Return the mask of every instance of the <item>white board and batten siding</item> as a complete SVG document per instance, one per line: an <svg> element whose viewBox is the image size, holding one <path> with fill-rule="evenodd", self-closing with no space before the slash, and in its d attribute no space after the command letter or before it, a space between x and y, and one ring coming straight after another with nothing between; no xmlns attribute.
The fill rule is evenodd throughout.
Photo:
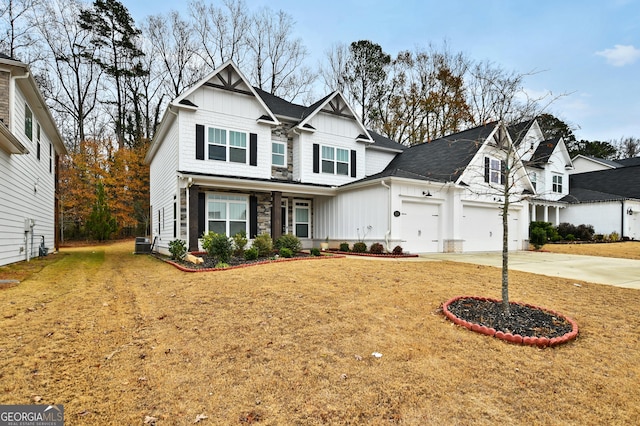
<svg viewBox="0 0 640 426"><path fill-rule="evenodd" d="M596 234L608 235L614 232L621 237L623 236L631 239L640 240L640 201L634 200L625 200L623 205L623 201L612 201L572 204L570 208L560 209L560 223L566 223L592 225Z"/></svg>
<svg viewBox="0 0 640 426"><path fill-rule="evenodd" d="M316 238L321 239L328 237L331 241L340 242L344 241L353 242L362 239L369 245L374 242L384 243L386 233L388 229L388 191L378 183L377 185L361 188L356 191L348 191L340 193L334 197L316 197L314 201L314 234Z"/></svg>
<svg viewBox="0 0 640 426"><path fill-rule="evenodd" d="M36 108L30 104L30 108L33 113L32 141L25 134L25 98L18 85L16 87L12 119L10 130L30 152L26 154L9 154L0 148L0 265L22 261L39 255L39 247L43 235L46 247L53 251L55 233L54 218L55 196L55 150L51 143L51 137L45 133L44 127L40 125L40 159L37 158L37 129L40 123ZM25 228L25 220L33 220L34 226Z"/></svg>

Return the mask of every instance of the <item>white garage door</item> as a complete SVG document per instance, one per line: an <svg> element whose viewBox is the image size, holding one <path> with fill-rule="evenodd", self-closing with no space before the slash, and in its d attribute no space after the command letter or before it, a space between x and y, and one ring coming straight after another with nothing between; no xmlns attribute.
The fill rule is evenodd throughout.
<svg viewBox="0 0 640 426"><path fill-rule="evenodd" d="M402 246L405 251L415 253L436 252L441 251L440 221L439 205L406 201L402 202L402 223L401 230Z"/></svg>
<svg viewBox="0 0 640 426"><path fill-rule="evenodd" d="M503 229L501 211L498 207L489 207L463 206L463 251L467 252L478 251L502 251ZM509 217L509 250L517 250L519 247L519 241L521 238L517 224L517 215L513 211Z"/></svg>

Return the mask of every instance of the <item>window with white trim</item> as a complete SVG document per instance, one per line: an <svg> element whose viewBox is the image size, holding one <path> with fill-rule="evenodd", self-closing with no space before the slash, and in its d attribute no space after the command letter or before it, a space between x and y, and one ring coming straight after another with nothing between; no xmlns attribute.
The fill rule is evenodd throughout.
<svg viewBox="0 0 640 426"><path fill-rule="evenodd" d="M349 150L327 146L322 146L322 155L321 159L322 169L322 173L336 174L341 175L349 175L349 163L350 155Z"/></svg>
<svg viewBox="0 0 640 426"><path fill-rule="evenodd" d="M310 224L311 214L310 209L311 203L308 201L294 201L294 221L293 226L295 235L299 238L310 238Z"/></svg>
<svg viewBox="0 0 640 426"><path fill-rule="evenodd" d="M226 161L240 163L247 163L247 133L217 128L209 127L207 133L208 155L208 159L222 161Z"/></svg>
<svg viewBox="0 0 640 426"><path fill-rule="evenodd" d="M280 142L272 141L272 165L279 167L286 167L286 143Z"/></svg>
<svg viewBox="0 0 640 426"><path fill-rule="evenodd" d="M561 175L554 174L552 177L552 191L555 193L562 193L563 191L563 176Z"/></svg>
<svg viewBox="0 0 640 426"><path fill-rule="evenodd" d="M501 182L501 161L493 158L490 158L489 167L489 180L491 183L500 184Z"/></svg>
<svg viewBox="0 0 640 426"><path fill-rule="evenodd" d="M224 234L228 236L232 236L242 231L249 233L248 226L248 221L249 201L247 196L239 195L209 194L207 198L207 231L212 231L219 234Z"/></svg>

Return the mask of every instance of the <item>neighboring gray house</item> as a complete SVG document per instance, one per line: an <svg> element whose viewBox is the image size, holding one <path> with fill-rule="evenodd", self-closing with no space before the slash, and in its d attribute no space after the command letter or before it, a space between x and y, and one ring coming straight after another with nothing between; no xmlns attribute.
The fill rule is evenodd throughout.
<svg viewBox="0 0 640 426"><path fill-rule="evenodd" d="M0 54L0 265L26 260L39 255L41 244L49 250L58 249L58 181L59 157L67 153L58 130L37 86L36 82L28 66L3 54Z"/></svg>

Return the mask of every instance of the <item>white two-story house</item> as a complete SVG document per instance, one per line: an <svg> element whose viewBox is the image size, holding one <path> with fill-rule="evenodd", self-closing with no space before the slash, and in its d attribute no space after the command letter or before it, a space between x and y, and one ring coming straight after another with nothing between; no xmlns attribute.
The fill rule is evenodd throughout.
<svg viewBox="0 0 640 426"><path fill-rule="evenodd" d="M492 123L409 148L366 129L340 93L334 92L310 106L296 105L253 87L233 62L227 62L170 103L147 154L146 161L150 166L150 199L154 250L168 253L168 243L175 239L185 240L190 250L198 250L200 236L209 231L231 235L243 230L250 238L268 232L274 239L287 232L298 236L306 248L313 247L328 238L334 247L343 242L382 242L390 251L397 245L410 252L499 250L502 245L502 218L500 190L504 146L512 141L503 125ZM526 245L528 224L528 203L518 195L509 208L510 249L521 249ZM533 193L533 187L521 166L514 193Z"/></svg>
<svg viewBox="0 0 640 426"><path fill-rule="evenodd" d="M49 251L58 248L58 180L59 157L67 153L64 144L48 108L27 65L0 53L0 265L26 260L43 253L41 246Z"/></svg>
<svg viewBox="0 0 640 426"><path fill-rule="evenodd" d="M538 124L536 119L514 125L509 127L509 131L516 146L518 155L524 164L536 194L530 198L530 221L545 221L557 226L561 221L561 212L568 207L568 203L562 199L569 194L569 178L573 165L566 146L561 138L546 139Z"/></svg>

